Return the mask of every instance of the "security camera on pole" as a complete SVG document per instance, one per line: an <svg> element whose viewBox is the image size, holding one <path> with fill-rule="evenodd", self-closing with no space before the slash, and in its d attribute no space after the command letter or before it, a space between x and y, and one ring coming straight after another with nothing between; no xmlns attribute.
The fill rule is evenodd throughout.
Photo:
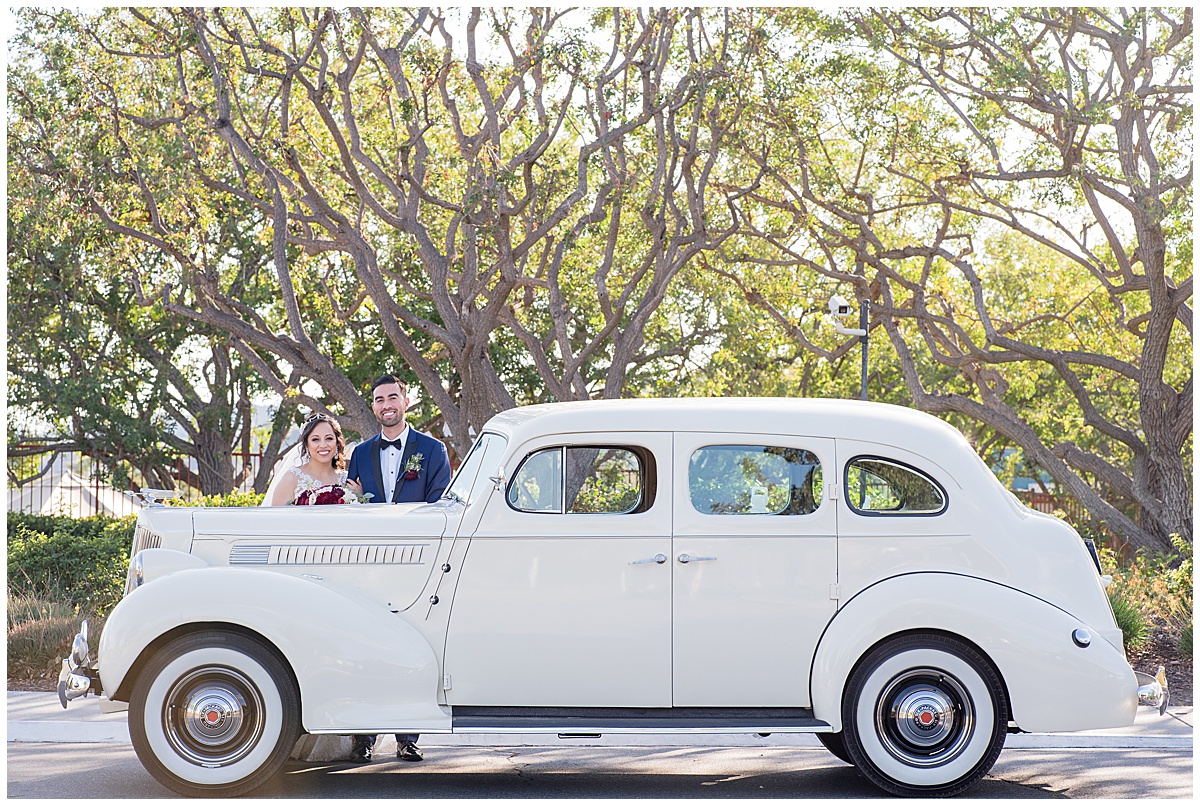
<svg viewBox="0 0 1200 806"><path fill-rule="evenodd" d="M843 320L848 319L853 313L853 306L846 298L835 294L829 300L828 305L831 321L835 329L839 334L859 337L862 348L861 365L861 377L860 398L867 401L868 349L868 329L869 303L867 299L861 299L859 307L859 328L848 328L843 325Z"/></svg>

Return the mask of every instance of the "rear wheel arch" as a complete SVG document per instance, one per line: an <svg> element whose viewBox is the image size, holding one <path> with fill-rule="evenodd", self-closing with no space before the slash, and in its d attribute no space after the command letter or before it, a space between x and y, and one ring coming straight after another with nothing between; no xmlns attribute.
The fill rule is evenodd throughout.
<svg viewBox="0 0 1200 806"><path fill-rule="evenodd" d="M848 683L866 660L881 646L902 639L913 637L917 638L931 636L947 639L958 642L968 647L985 660L1002 685L1004 700L1007 705L1006 713L1002 716L1006 720L1012 720L1011 697L1006 680L999 667L986 651L975 642L957 633L937 628L911 628L884 636L863 651L852 666L842 682L839 700L844 700Z"/></svg>

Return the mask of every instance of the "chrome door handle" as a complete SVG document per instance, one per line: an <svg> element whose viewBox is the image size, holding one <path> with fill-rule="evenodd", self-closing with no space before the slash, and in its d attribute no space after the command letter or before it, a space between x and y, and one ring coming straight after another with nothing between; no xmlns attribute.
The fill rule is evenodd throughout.
<svg viewBox="0 0 1200 806"><path fill-rule="evenodd" d="M685 553L679 555L678 560L681 563L685 564L691 562L716 561L717 557L703 556L694 557Z"/></svg>
<svg viewBox="0 0 1200 806"><path fill-rule="evenodd" d="M643 559L629 562L630 565L643 564L647 564L651 563L662 564L667 561L667 557L661 553L652 558Z"/></svg>

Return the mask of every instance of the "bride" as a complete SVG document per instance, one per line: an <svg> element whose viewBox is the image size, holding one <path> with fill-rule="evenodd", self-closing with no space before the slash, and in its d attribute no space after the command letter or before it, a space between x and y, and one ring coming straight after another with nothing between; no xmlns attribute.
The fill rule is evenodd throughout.
<svg viewBox="0 0 1200 806"><path fill-rule="evenodd" d="M324 414L314 414L303 424L300 445L300 464L288 469L283 473L269 498L270 506L352 503L362 501L362 487L356 480L347 480L345 451L346 443L339 424L334 418Z"/></svg>

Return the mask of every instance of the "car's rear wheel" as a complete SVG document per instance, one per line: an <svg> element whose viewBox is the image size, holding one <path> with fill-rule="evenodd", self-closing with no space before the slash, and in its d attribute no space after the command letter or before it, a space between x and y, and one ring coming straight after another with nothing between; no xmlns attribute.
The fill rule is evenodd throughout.
<svg viewBox="0 0 1200 806"><path fill-rule="evenodd" d="M869 652L850 677L843 705L843 733L850 760L872 783L893 794L907 796L951 796L972 786L990 770L1002 749L1007 730L1007 699L1003 683L987 658L969 645L944 635L908 636L886 643Z"/></svg>
<svg viewBox="0 0 1200 806"><path fill-rule="evenodd" d="M257 640L234 633L207 631L174 639L155 654L137 678L130 701L129 725L132 742L140 761L158 781L179 794L190 796L236 796L253 790L273 776L285 762L300 733L298 696L290 673L275 653Z"/></svg>
<svg viewBox="0 0 1200 806"><path fill-rule="evenodd" d="M836 733L817 733L815 735L822 745L837 758L846 763L853 764L845 745L844 735L840 732Z"/></svg>

